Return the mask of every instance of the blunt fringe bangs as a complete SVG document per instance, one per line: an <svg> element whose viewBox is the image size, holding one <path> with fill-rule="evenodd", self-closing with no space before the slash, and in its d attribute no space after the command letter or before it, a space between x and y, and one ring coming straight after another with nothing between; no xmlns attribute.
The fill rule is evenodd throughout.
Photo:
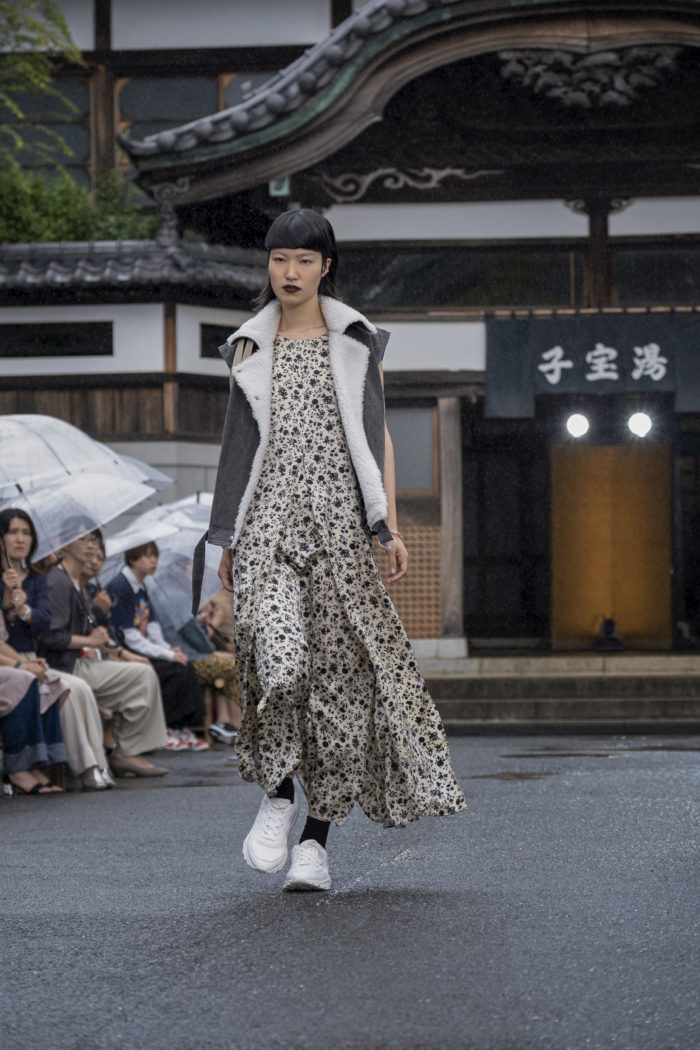
<svg viewBox="0 0 700 1050"><path fill-rule="evenodd" d="M330 223L325 217L311 209L296 209L280 214L272 223L265 238L264 246L268 253L277 249L297 250L302 249L320 252L323 257L331 260L329 271L321 280L318 294L338 298L335 282L338 263L338 252L334 232ZM254 307L261 309L275 299L269 280L254 301Z"/></svg>

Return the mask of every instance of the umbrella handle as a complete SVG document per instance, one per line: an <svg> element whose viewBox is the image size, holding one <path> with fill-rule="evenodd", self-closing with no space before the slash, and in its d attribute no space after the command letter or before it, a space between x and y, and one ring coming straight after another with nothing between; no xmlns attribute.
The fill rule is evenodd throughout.
<svg viewBox="0 0 700 1050"><path fill-rule="evenodd" d="M4 534L0 532L0 545L8 568L11 567L9 558L4 538Z"/></svg>

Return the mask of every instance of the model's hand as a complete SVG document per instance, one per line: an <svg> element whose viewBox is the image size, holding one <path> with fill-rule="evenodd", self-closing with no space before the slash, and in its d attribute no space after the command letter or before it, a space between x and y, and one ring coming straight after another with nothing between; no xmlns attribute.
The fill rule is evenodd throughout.
<svg viewBox="0 0 700 1050"><path fill-rule="evenodd" d="M388 570L385 578L387 583L394 583L406 574L408 565L408 553L402 539L396 535L395 540L395 545L391 550L387 551Z"/></svg>
<svg viewBox="0 0 700 1050"><path fill-rule="evenodd" d="M232 563L231 548L225 548L222 552L218 575L224 588L229 592L233 592Z"/></svg>

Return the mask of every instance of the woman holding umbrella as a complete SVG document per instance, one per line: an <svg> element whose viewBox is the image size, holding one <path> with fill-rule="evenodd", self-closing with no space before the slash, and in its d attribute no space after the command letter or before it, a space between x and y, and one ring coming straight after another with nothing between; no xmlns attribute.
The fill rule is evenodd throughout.
<svg viewBox="0 0 700 1050"><path fill-rule="evenodd" d="M63 561L48 572L51 618L49 628L41 637L41 647L50 665L62 673L68 672L89 685L101 707L113 712L117 745L109 757L109 766L116 776L152 777L166 775L167 769L153 765L144 758L144 753L163 747L167 741L158 681L151 667L139 662L125 661L119 646L114 647L106 628L97 626L91 613L88 596L81 578L85 564L90 565L95 539L80 520L70 524L70 532L79 537L62 548ZM103 659L113 653L117 660Z"/></svg>
<svg viewBox="0 0 700 1050"><path fill-rule="evenodd" d="M21 508L8 508L0 512L0 563L3 569L0 584L0 600L7 627L7 650L32 672L36 663L46 666L45 661L36 661L40 637L50 627L51 611L46 577L31 567L32 559L37 547L38 537L31 517ZM66 749L66 758L71 775L79 780L83 790L94 791L114 786L103 747L103 728L95 696L87 684L75 676L65 673L60 676L67 694L60 708L60 721Z"/></svg>

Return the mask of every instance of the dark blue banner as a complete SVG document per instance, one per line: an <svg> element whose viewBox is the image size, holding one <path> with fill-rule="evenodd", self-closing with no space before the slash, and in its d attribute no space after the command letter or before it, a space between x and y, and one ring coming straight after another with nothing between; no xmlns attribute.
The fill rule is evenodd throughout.
<svg viewBox="0 0 700 1050"><path fill-rule="evenodd" d="M669 312L662 314L602 314L516 320L488 319L487 325L486 416L505 418L526 418L535 415L535 397L551 395L585 395L676 392L676 411L700 411L700 316L694 313L682 314Z"/></svg>

